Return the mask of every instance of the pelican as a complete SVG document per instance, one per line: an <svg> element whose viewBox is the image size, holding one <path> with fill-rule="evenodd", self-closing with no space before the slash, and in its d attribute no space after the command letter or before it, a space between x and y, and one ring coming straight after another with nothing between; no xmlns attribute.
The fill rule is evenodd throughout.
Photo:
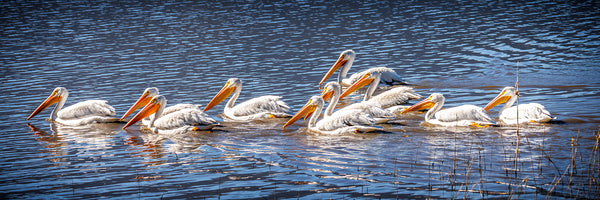
<svg viewBox="0 0 600 200"><path fill-rule="evenodd" d="M57 104L51 113L49 120L55 121L61 124L75 126L96 123L118 122L118 119L111 116L116 115L115 110L112 106L108 105L107 101L101 100L89 100L77 103L62 109L68 97L68 92L66 88L62 87L56 87L49 97L40 105L37 108L27 119L28 120L55 103Z"/></svg>
<svg viewBox="0 0 600 200"><path fill-rule="evenodd" d="M362 111L370 115L375 118L378 123L383 122L395 117L395 116L391 111L381 108L381 105L379 103L366 101L361 102L352 104L345 107L339 110L343 110L356 109ZM326 101L329 99L331 99L328 106L325 111L325 117L331 116L333 113L333 111L339 100L341 93L341 86L336 82L328 82L325 86L322 92L321 97Z"/></svg>
<svg viewBox="0 0 600 200"><path fill-rule="evenodd" d="M369 72L364 74L361 78L349 87L340 95L340 99L348 95L362 87L369 85L366 91L364 96L363 101L374 102L380 104L382 108L388 108L402 104L406 104L409 100L418 99L422 98L422 96L416 93L412 88L404 86L398 87L393 88L375 96L372 96L376 89L379 84L382 74L383 73L377 72Z"/></svg>
<svg viewBox="0 0 600 200"><path fill-rule="evenodd" d="M159 92L158 88L154 87L150 87L145 89L141 96L120 119L122 121L128 116L136 110L148 104L152 98L158 96ZM189 104L177 104L165 108L162 113L162 115L167 115L174 112L185 109L197 109L201 105ZM150 116L142 119L142 124L149 127L150 122L154 117L154 115L150 115ZM216 121L212 117L209 121Z"/></svg>
<svg viewBox="0 0 600 200"><path fill-rule="evenodd" d="M413 111L431 108L425 115L425 122L436 125L445 126L468 126L483 127L495 124L484 112L483 108L473 105L464 105L441 110L445 100L444 96L439 93L433 93L427 98L402 111L402 114ZM432 119L434 114L436 119Z"/></svg>
<svg viewBox="0 0 600 200"><path fill-rule="evenodd" d="M302 107L283 127L284 130L288 125L292 124L299 119L312 113L316 113L317 114L312 114L309 120L308 127L309 131L324 134L334 134L357 133L378 131L382 129L373 126L376 121L368 114L355 109L344 110L340 110L334 113L330 116L327 116L318 122L316 121L324 106L324 99L320 96L313 96L304 107Z"/></svg>
<svg viewBox="0 0 600 200"><path fill-rule="evenodd" d="M242 81L237 78L231 78L226 83L222 89L218 93L209 103L204 110L205 112L221 102L233 93L233 95L227 103L224 109L224 114L227 119L235 121L240 121L257 120L271 118L289 117L290 115L286 113L290 108L281 100L281 96L266 95L264 96L254 98L234 106L235 102L239 96L242 88Z"/></svg>
<svg viewBox="0 0 600 200"><path fill-rule="evenodd" d="M351 85L361 78L365 73L374 72L380 72L382 75L380 82L391 85L396 85L400 84L403 85L408 84L402 80L402 79L393 69L385 67L377 67L368 69L354 74L349 78L346 77L347 74L354 61L355 57L355 52L352 50L346 50L341 53L338 59L322 79L319 84L319 88L334 72L340 69L340 73L338 75L338 83L343 86L347 87Z"/></svg>
<svg viewBox="0 0 600 200"><path fill-rule="evenodd" d="M500 104L505 103L505 105L501 108L500 112L499 121L505 124L529 123L541 123L548 122L556 118L551 116L544 106L538 103L522 104L518 105L518 116L517 113L517 106L511 107L514 104L518 97L518 91L513 87L505 87L498 96L497 96L483 108L487 111Z"/></svg>
<svg viewBox="0 0 600 200"><path fill-rule="evenodd" d="M190 131L209 130L216 126L217 122L200 110L196 108L181 109L167 114L164 112L167 101L165 97L161 95L158 95L149 100L146 106L136 114L122 129L124 129L149 116L154 114L147 126L149 128L154 132L163 133L178 133Z"/></svg>

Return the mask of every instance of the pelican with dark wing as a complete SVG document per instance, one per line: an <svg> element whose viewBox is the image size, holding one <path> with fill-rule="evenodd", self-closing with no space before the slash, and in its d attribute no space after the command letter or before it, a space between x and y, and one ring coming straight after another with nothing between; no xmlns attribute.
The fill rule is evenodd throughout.
<svg viewBox="0 0 600 200"><path fill-rule="evenodd" d="M445 99L443 95L439 93L433 93L427 98L402 111L402 114L413 111L429 109L425 116L425 122L436 125L443 126L469 126L480 127L495 124L485 112L483 108L473 105L464 105L441 110L443 106Z"/></svg>
<svg viewBox="0 0 600 200"><path fill-rule="evenodd" d="M355 52L352 50L346 50L341 53L338 59L322 79L319 84L319 88L334 72L340 69L338 76L338 83L344 87L347 87L353 84L366 74L366 73L375 72L381 73L381 77L380 82L391 85L405 85L406 83L402 79L393 69L385 67L380 67L370 68L366 70L356 73L347 78L347 74L353 63L355 58Z"/></svg>
<svg viewBox="0 0 600 200"><path fill-rule="evenodd" d="M28 120L47 108L53 104L57 104L51 113L50 119L64 125L70 125L75 126L96 123L100 123L119 122L118 118L112 117L116 114L114 108L108 104L106 100L88 100L74 104L63 109L65 103L69 94L66 88L62 87L56 87L51 94L27 119Z"/></svg>
<svg viewBox="0 0 600 200"><path fill-rule="evenodd" d="M519 104L517 112L517 106L510 107L514 104L518 97L518 91L513 87L506 87L491 101L483 108L487 111L496 106L500 104L505 103L505 104L500 111L499 122L510 125L520 123L541 123L548 122L556 118L552 116L545 108L544 106L538 103Z"/></svg>
<svg viewBox="0 0 600 200"><path fill-rule="evenodd" d="M324 99L320 96L313 96L304 107L303 107L282 127L284 128L292 124L296 121L306 116L311 115L309 120L308 127L309 131L324 134L334 134L357 133L380 131L381 129L373 126L376 121L368 114L359 110L354 109L344 110L340 110L334 113L330 116L326 116L321 120L317 122L317 120L324 106Z"/></svg>
<svg viewBox="0 0 600 200"><path fill-rule="evenodd" d="M210 130L217 125L217 122L211 118L198 108L191 108L179 109L176 111L169 113L164 112L167 101L165 97L161 95L158 95L149 100L149 102L122 128L124 129L153 114L155 116L148 121L147 128L148 128L155 132L162 133L184 133L190 131Z"/></svg>
<svg viewBox="0 0 600 200"><path fill-rule="evenodd" d="M290 108L281 100L281 96L266 95L254 98L246 101L234 106L234 105L242 90L242 81L237 78L232 78L227 81L225 85L204 109L205 112L225 100L228 96L233 95L225 106L224 111L225 120L242 121L267 119L270 118L280 118L289 117L290 115L286 113Z"/></svg>

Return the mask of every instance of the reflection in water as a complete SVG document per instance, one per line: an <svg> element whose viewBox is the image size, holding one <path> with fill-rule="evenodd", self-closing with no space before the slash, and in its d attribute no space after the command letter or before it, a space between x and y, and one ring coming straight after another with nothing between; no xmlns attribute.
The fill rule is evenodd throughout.
<svg viewBox="0 0 600 200"><path fill-rule="evenodd" d="M40 152L48 158L48 160L58 165L62 165L66 164L67 159L63 156L67 156L67 152L64 151L64 147L68 146L68 142L64 141L64 137L60 136L53 131L53 133L49 133L40 129L29 123L26 124L37 137L35 139L46 144L44 150ZM51 130L55 130L57 125L51 122Z"/></svg>

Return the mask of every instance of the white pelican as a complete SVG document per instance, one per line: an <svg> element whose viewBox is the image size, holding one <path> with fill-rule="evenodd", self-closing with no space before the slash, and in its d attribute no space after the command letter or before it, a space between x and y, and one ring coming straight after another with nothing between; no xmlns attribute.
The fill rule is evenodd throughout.
<svg viewBox="0 0 600 200"><path fill-rule="evenodd" d="M344 110L340 110L334 113L330 116L327 116L318 122L317 120L324 106L324 99L320 96L313 96L304 107L302 107L283 127L284 130L288 125L292 124L299 119L312 113L317 113L311 115L308 125L309 131L325 134L334 134L357 133L378 131L382 129L373 126L376 121L369 115L361 111L354 109Z"/></svg>
<svg viewBox="0 0 600 200"><path fill-rule="evenodd" d="M471 126L480 127L495 124L485 112L483 108L473 105L464 105L441 110L445 100L444 96L439 93L433 93L427 98L402 111L402 114L413 111L431 108L425 115L425 122L436 125L445 126ZM432 119L434 114L436 119Z"/></svg>
<svg viewBox="0 0 600 200"><path fill-rule="evenodd" d="M209 130L218 124L216 121L197 108L193 108L181 109L167 114L163 113L167 102L166 98L160 94L150 99L147 105L134 116L123 128L124 129L153 114L155 115L149 122L148 126L152 131L160 133L180 133L190 131Z"/></svg>
<svg viewBox="0 0 600 200"><path fill-rule="evenodd" d="M381 108L381 105L379 103L366 101L363 101L358 103L354 103L345 107L339 110L357 109L365 112L375 118L378 123L383 122L395 117L395 116L391 111ZM328 82L325 86L323 90L321 95L325 101L331 99L328 106L325 111L325 117L331 116L333 113L333 111L339 100L341 93L341 86L336 82Z"/></svg>
<svg viewBox="0 0 600 200"><path fill-rule="evenodd" d="M159 95L159 90L155 87L149 87L151 88L146 88L141 96L120 119L122 121L128 116L136 110L143 107L149 103L151 99ZM167 115L174 112L185 109L199 109L198 107L202 105L188 104L177 104L165 108L162 113L162 115ZM142 124L149 127L150 122L154 117L154 115L150 115L142 120ZM209 121L216 121L212 117Z"/></svg>
<svg viewBox="0 0 600 200"><path fill-rule="evenodd" d="M409 100L418 99L422 98L422 96L416 93L412 88L404 86L392 88L376 96L372 96L376 89L379 84L382 73L378 72L369 72L364 74L361 78L345 90L343 94L340 95L340 99L348 95L362 87L369 84L369 86L365 92L365 97L364 95L363 101L374 102L380 104L382 108L388 108L402 104L406 104Z"/></svg>
<svg viewBox="0 0 600 200"><path fill-rule="evenodd" d="M514 104L518 97L518 91L513 87L505 87L497 97L496 97L484 107L486 111L500 104L505 103L505 105L501 108L500 112L499 121L505 124L517 124L517 120L519 123L539 123L548 122L551 120L556 118L551 116L549 112L548 112L543 105L537 103L521 104L518 105L518 120L517 119L517 106L511 107Z"/></svg>
<svg viewBox="0 0 600 200"><path fill-rule="evenodd" d="M216 96L211 100L204 110L205 112L224 100L233 93L233 95L227 103L224 109L224 114L227 120L240 121L257 120L270 118L289 117L290 115L286 113L290 108L282 101L280 96L267 95L251 99L234 106L235 102L239 96L242 88L242 82L237 78L230 78Z"/></svg>
<svg viewBox="0 0 600 200"><path fill-rule="evenodd" d="M117 118L111 117L116 114L115 109L111 106L107 104L107 101L101 100L89 100L77 103L62 109L68 97L68 92L66 88L62 87L58 87L53 90L52 94L26 119L28 120L47 108L53 104L58 103L51 113L50 119L64 125L72 125L70 126L84 125L94 123L99 123L118 122Z"/></svg>
<svg viewBox="0 0 600 200"><path fill-rule="evenodd" d="M338 75L338 83L343 86L347 87L351 85L361 78L365 73L374 72L379 72L382 74L380 82L391 85L406 84L402 79L393 69L385 67L378 67L372 68L353 74L350 78L346 78L347 74L349 70L352 65L355 58L355 52L352 50L346 50L341 53L338 59L322 79L319 84L319 89L323 83L336 71L340 68L340 72Z"/></svg>

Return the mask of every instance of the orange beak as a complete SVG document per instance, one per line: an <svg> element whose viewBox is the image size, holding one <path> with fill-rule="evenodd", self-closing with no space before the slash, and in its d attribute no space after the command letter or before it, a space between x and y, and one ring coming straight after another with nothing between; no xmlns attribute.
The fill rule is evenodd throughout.
<svg viewBox="0 0 600 200"><path fill-rule="evenodd" d="M340 95L340 99L347 96L357 90L363 87L372 83L374 79L375 78L371 78L369 73L366 73L363 77L356 82L347 89Z"/></svg>
<svg viewBox="0 0 600 200"><path fill-rule="evenodd" d="M322 79L319 83L319 89L321 89L321 87L322 83L330 77L336 71L348 61L346 60L344 60L345 55L342 54L334 64L329 70L325 76Z"/></svg>
<svg viewBox="0 0 600 200"><path fill-rule="evenodd" d="M124 129L149 116L152 114L156 113L160 107L160 104L155 102L150 102L152 103L147 104L144 108L133 117L122 129Z"/></svg>
<svg viewBox="0 0 600 200"><path fill-rule="evenodd" d="M203 111L205 112L210 109L222 102L224 100L235 91L236 87L228 87L230 83L228 81L225 85L218 93L209 103L205 108Z"/></svg>
<svg viewBox="0 0 600 200"><path fill-rule="evenodd" d="M328 91L326 87L321 94L321 98L322 96L325 102L326 101L330 98L331 98L334 92L333 90L329 91Z"/></svg>
<svg viewBox="0 0 600 200"><path fill-rule="evenodd" d="M401 112L401 114L407 113L408 112L421 110L426 109L428 109L434 106L435 104L432 100L431 102L431 98L427 98L427 99L421 101L408 108Z"/></svg>
<svg viewBox="0 0 600 200"><path fill-rule="evenodd" d="M120 119L121 121L136 110L142 107L147 104L151 99L152 98L148 96L148 94L144 93L134 104Z"/></svg>
<svg viewBox="0 0 600 200"><path fill-rule="evenodd" d="M288 125L292 124L301 118L308 115L313 113L315 111L316 107L316 105L311 105L311 100L294 115L283 127L284 130Z"/></svg>
<svg viewBox="0 0 600 200"><path fill-rule="evenodd" d="M57 95L56 92L53 92L44 102L37 107L37 109L25 120L28 120L36 115L50 106L55 103L59 102L62 97Z"/></svg>
<svg viewBox="0 0 600 200"><path fill-rule="evenodd" d="M512 97L510 96L505 96L505 91L503 91L490 102L484 107L484 110L488 111L490 109L500 104L504 103L510 99Z"/></svg>

